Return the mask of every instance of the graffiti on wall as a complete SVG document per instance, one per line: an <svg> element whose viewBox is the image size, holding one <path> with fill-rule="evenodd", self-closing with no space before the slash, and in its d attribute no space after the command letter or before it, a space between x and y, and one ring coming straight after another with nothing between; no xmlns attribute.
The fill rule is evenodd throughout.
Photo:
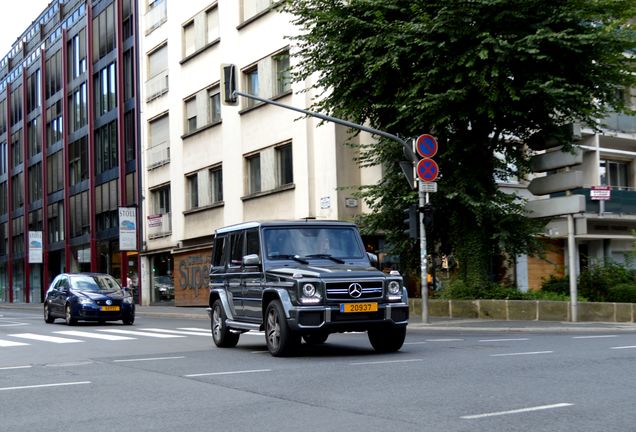
<svg viewBox="0 0 636 432"><path fill-rule="evenodd" d="M178 268L178 282L180 290L193 290L194 297L199 297L200 293L203 292L204 297L207 298L208 291L209 275L210 255L194 255L184 256L179 259Z"/></svg>

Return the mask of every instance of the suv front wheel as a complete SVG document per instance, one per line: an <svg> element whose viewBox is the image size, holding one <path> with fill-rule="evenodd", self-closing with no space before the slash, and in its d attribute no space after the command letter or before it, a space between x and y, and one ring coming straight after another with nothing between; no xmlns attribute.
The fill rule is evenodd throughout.
<svg viewBox="0 0 636 432"><path fill-rule="evenodd" d="M226 348L230 348L236 346L239 340L240 334L231 332L229 328L225 325L226 316L220 299L217 299L214 303L212 308L211 325L211 330L214 343L217 347Z"/></svg>
<svg viewBox="0 0 636 432"><path fill-rule="evenodd" d="M266 311L265 324L265 336L268 349L273 356L278 357L289 355L300 342L300 335L293 332L289 327L287 323L282 305L279 300L275 300L268 304Z"/></svg>
<svg viewBox="0 0 636 432"><path fill-rule="evenodd" d="M386 353L398 351L402 346L404 342L406 334L406 326L401 327L374 329L368 331L368 338L375 351L382 353Z"/></svg>

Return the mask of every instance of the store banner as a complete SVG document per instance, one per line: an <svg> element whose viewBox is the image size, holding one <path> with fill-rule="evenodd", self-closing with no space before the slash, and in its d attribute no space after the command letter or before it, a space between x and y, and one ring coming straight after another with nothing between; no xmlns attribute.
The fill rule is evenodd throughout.
<svg viewBox="0 0 636 432"><path fill-rule="evenodd" d="M29 231L29 264L36 264L43 263L43 250L42 235L42 231Z"/></svg>
<svg viewBox="0 0 636 432"><path fill-rule="evenodd" d="M137 251L137 237L136 214L136 208L132 207L119 207L119 245L120 251Z"/></svg>

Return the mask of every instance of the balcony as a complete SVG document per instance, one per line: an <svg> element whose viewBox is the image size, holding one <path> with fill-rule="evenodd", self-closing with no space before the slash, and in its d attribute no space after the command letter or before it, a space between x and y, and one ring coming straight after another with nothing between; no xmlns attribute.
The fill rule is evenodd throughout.
<svg viewBox="0 0 636 432"><path fill-rule="evenodd" d="M627 188L612 188L611 192L611 196L609 200L605 200L604 205L604 214L625 215L636 215L636 191L630 190L624 190ZM600 200L590 200L590 188L584 188L582 189L578 189L573 193L584 194L586 197L586 213L599 213L600 207Z"/></svg>
<svg viewBox="0 0 636 432"><path fill-rule="evenodd" d="M159 97L168 92L169 88L168 71L167 69L146 81L145 85L146 97L146 102L149 102Z"/></svg>
<svg viewBox="0 0 636 432"><path fill-rule="evenodd" d="M150 34L154 30L163 24L167 19L167 0L155 0L150 6L148 10L145 15L146 35Z"/></svg>
<svg viewBox="0 0 636 432"><path fill-rule="evenodd" d="M147 162L146 166L149 171L163 165L170 163L170 150L169 141L165 141L147 149Z"/></svg>
<svg viewBox="0 0 636 432"><path fill-rule="evenodd" d="M166 213L162 214L158 214L152 215L147 216L147 226L148 240L156 239L169 236L171 235L171 213Z"/></svg>

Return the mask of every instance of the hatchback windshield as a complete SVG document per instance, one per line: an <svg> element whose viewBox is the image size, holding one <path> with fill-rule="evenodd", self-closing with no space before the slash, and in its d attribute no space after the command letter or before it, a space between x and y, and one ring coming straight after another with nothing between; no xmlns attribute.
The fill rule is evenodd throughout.
<svg viewBox="0 0 636 432"><path fill-rule="evenodd" d="M77 275L72 277L71 278L71 283L73 288L81 291L98 292L112 292L120 290L120 286L115 279L108 275Z"/></svg>
<svg viewBox="0 0 636 432"><path fill-rule="evenodd" d="M271 228L264 230L264 243L266 247L266 254L269 259L298 257L305 258L325 258L329 257L340 258L361 258L365 255L357 233L354 229L345 227L286 227L284 228Z"/></svg>

